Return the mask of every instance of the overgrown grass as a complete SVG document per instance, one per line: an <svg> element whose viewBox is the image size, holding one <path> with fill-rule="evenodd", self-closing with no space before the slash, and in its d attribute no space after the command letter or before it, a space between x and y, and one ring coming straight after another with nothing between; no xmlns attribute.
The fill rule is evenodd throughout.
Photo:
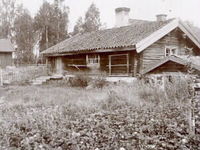
<svg viewBox="0 0 200 150"><path fill-rule="evenodd" d="M32 80L40 76L47 76L47 67L44 65L36 66L32 65L34 66L17 67L14 67L3 69L2 78L3 76L3 82L9 84L7 83L12 84L26 84L30 82L30 80Z"/></svg>
<svg viewBox="0 0 200 150"><path fill-rule="evenodd" d="M68 86L64 87L54 86L49 85L38 87L31 86L11 87L7 87L5 97L6 102L1 106L0 113L0 149L7 149L12 148L27 149L71 149L76 150L81 149L117 149L124 148L128 150L137 149L170 149L182 149L186 148L193 149L197 149L200 141L199 136L190 136L189 132L186 107L187 102L182 103L181 101L174 100L173 104L169 99L171 97L177 97L178 92L186 88L182 86L174 84L168 86L178 89L173 93L166 93L160 90L153 88L149 85L146 85L142 82L137 82L128 85L123 83L119 84L110 84L103 87L105 88L95 88L91 89L76 87L76 88Z"/></svg>

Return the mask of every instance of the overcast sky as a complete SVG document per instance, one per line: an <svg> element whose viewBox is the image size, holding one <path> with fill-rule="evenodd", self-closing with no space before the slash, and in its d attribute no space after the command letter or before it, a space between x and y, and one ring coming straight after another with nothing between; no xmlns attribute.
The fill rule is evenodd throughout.
<svg viewBox="0 0 200 150"><path fill-rule="evenodd" d="M195 26L196 25L200 27L200 16L199 18L200 10L200 0L65 0L65 5L69 7L70 8L70 12L69 16L70 24L69 23L70 32L73 28L73 27L79 16L84 16L85 13L92 2L96 4L96 5L99 9L101 14L101 21L106 24L108 28L110 28L114 26L115 22L115 16L114 9L122 6L131 8L130 17L134 19L138 19L155 20L155 15L161 13L166 13L168 14L168 18L177 17L181 18L183 20L187 20L193 22ZM17 0L18 2L22 2L25 8L27 8L31 13L34 16L43 2L43 0ZM51 2L54 0L48 0Z"/></svg>

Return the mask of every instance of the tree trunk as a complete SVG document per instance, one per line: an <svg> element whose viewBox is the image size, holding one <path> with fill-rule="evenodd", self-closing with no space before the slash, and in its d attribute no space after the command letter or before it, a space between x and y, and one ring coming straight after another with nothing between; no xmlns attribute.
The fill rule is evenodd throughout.
<svg viewBox="0 0 200 150"><path fill-rule="evenodd" d="M45 26L46 39L46 48L47 50L49 45L48 44L49 41L48 38L48 26Z"/></svg>

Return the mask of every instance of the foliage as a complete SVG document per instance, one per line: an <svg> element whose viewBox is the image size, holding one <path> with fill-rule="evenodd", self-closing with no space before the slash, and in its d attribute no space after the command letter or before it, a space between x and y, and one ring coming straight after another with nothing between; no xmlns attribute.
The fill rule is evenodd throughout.
<svg viewBox="0 0 200 150"><path fill-rule="evenodd" d="M94 88L102 88L108 85L108 81L106 81L106 77L102 74L103 75L99 75L94 78L92 80L91 79L89 84Z"/></svg>
<svg viewBox="0 0 200 150"><path fill-rule="evenodd" d="M12 38L13 36L13 27L15 18L17 14L17 9L16 0L1 0L0 3L0 32L1 38Z"/></svg>
<svg viewBox="0 0 200 150"><path fill-rule="evenodd" d="M99 30L101 26L100 15L99 9L98 9L94 3L92 3L88 9L85 15L84 22L82 21L82 17L79 17L77 21L75 26L74 27L73 35L75 35L79 33L82 33L95 31Z"/></svg>
<svg viewBox="0 0 200 150"><path fill-rule="evenodd" d="M64 88L47 86L39 87L10 87L5 98L7 102L0 110L1 119L0 134L1 139L0 144L1 149L8 149L12 147L14 149L76 149L127 149L137 149L152 150L157 149L162 150L185 149L198 149L200 141L199 135L193 136L189 135L187 116L184 105L179 102L173 103L164 100L157 103L151 101L140 99L137 89L139 89L137 83L133 85L120 84L114 85L110 85L102 89L93 89L89 90L77 88Z"/></svg>
<svg viewBox="0 0 200 150"><path fill-rule="evenodd" d="M97 9L94 3L92 3L89 8L85 15L84 31L87 32L95 31L99 30L100 26L101 26L100 17L100 13L98 9L98 7Z"/></svg>
<svg viewBox="0 0 200 150"><path fill-rule="evenodd" d="M166 96L167 94L168 99L175 101L180 101L187 102L187 100L192 98L193 94L194 90L193 92L192 83L192 78L188 76L185 76L181 75L177 77L175 77L171 76L170 82L168 81L167 80L165 84L166 88L165 86L166 92Z"/></svg>
<svg viewBox="0 0 200 150"><path fill-rule="evenodd" d="M42 33L42 37L40 41L40 50L44 50L50 47L67 38L68 17L68 8L64 6L62 8L61 5L62 2L58 1L56 1L52 4L48 3L50 2L45 1L42 6L41 6L39 11L35 17L35 24L34 26L36 31L40 31Z"/></svg>
<svg viewBox="0 0 200 150"><path fill-rule="evenodd" d="M30 81L40 76L46 76L47 74L47 70L46 66L33 66L35 65L31 66L32 65L28 66L24 66L23 68L23 66L15 68L16 67L12 68L7 68L3 70L3 81L6 82L10 83L11 84L25 84L30 83Z"/></svg>
<svg viewBox="0 0 200 150"><path fill-rule="evenodd" d="M69 79L69 82L70 86L75 87L87 87L89 83L89 81L92 79L86 75L76 75L76 76Z"/></svg>
<svg viewBox="0 0 200 150"><path fill-rule="evenodd" d="M84 31L83 25L84 25L82 17L79 17L74 27L73 31L73 35L75 35L79 33L83 33Z"/></svg>
<svg viewBox="0 0 200 150"><path fill-rule="evenodd" d="M25 11L19 15L15 20L14 25L14 29L16 34L15 35L15 39L17 47L16 56L17 62L21 64L22 63L32 63L33 61L33 55L34 37L33 20L28 11L27 10L23 10Z"/></svg>

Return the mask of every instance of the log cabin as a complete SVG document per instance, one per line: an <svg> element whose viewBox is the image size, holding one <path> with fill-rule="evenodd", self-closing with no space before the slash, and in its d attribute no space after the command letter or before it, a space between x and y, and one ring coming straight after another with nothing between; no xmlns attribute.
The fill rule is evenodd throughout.
<svg viewBox="0 0 200 150"><path fill-rule="evenodd" d="M160 74L164 72L186 72L187 60L181 57L196 57L200 56L200 38L199 36L192 27L180 20L175 18L171 19L167 19L167 15L161 14L156 16L156 21L152 21L131 19L129 17L130 8L122 7L115 9L116 17L116 24L114 28L76 35L61 42L56 45L51 47L41 53L46 57L48 66L52 73L58 74L80 72L87 72L91 74L96 75L103 73L109 76L123 76L134 77L138 75L154 74L158 73ZM200 70L199 66L193 65L194 69L198 71Z"/></svg>
<svg viewBox="0 0 200 150"><path fill-rule="evenodd" d="M13 64L13 59L12 55L14 51L14 48L11 42L9 41L11 40L5 39L0 39L0 68L5 68L7 66L12 66Z"/></svg>

